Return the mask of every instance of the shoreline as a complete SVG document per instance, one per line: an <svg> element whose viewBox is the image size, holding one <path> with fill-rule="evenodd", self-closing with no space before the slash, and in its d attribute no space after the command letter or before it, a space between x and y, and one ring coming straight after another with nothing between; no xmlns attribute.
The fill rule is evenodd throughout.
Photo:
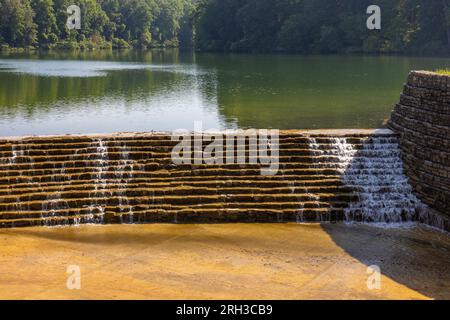
<svg viewBox="0 0 450 320"><path fill-rule="evenodd" d="M231 56L235 55L240 56L265 56L269 55L276 56L282 56L319 57L332 57L336 56L349 57L386 57L425 58L440 58L445 59L450 58L450 54L436 54L392 53L381 52L379 53L355 52L325 53L312 53L290 52L277 51L269 52L256 52L234 51L214 51L202 50L191 47L155 47L151 48L129 47L120 48L111 47L75 48L3 48L2 49L0 44L0 54L10 53L14 54L21 53L77 53L110 52L116 52L133 51L137 52L166 51L173 51L186 52L198 54L205 54L224 55Z"/></svg>

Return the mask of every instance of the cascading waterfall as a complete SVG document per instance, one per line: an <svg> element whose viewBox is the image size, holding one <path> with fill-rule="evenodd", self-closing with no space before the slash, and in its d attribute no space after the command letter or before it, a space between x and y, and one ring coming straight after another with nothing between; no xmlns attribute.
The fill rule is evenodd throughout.
<svg viewBox="0 0 450 320"><path fill-rule="evenodd" d="M19 147L13 144L12 147L12 157L10 162L11 164L15 164L18 157L20 157L24 156L24 151L25 150L17 149L21 147Z"/></svg>
<svg viewBox="0 0 450 320"><path fill-rule="evenodd" d="M405 175L398 142L393 137L369 137L360 145L354 145L345 138L331 138L331 147L320 148L314 138L311 144L311 149L322 155L336 156L338 160L336 167L341 173L344 186L351 187L358 196L358 201L349 203L344 210L345 220L350 221L377 222L395 223L416 220L426 208L414 194L406 176Z"/></svg>
<svg viewBox="0 0 450 320"><path fill-rule="evenodd" d="M308 187L305 194L306 198L311 202L311 206L316 208L320 208L320 204L319 204L321 200L320 196L312 192L308 191ZM314 138L306 138L307 143L308 142L310 150L311 150L313 155L321 155L322 151L320 150L320 146ZM304 202L300 202L298 210L296 214L296 223L302 223L306 222L305 215L305 210L306 210ZM321 215L317 215L316 222L321 222L325 218ZM313 164L310 166L314 166Z"/></svg>
<svg viewBox="0 0 450 320"><path fill-rule="evenodd" d="M337 221L396 222L415 220L431 221L436 225L427 208L415 197L404 173L397 136L388 130L374 133L316 134L307 135L288 132L280 139L280 166L278 174L273 176L261 176L260 171L253 166L220 165L216 166L177 166L169 161L174 143L169 136L158 134L122 134L107 136L95 136L39 137L23 139L0 140L0 227L43 225L49 226L88 223L181 222L286 222L290 221L307 222Z"/></svg>
<svg viewBox="0 0 450 320"><path fill-rule="evenodd" d="M131 179L133 176L133 169L134 171L133 161L129 157L130 150L125 142L116 142L115 146L120 148L121 152L121 157L119 161L118 168L115 173L115 177L117 180L119 185L118 190L119 204L120 212L123 213L128 212L128 219L129 223L134 223L133 211L132 207L129 203L129 201L126 193L128 185L128 180L123 181L123 177ZM129 169L129 174L126 173L127 168ZM123 222L122 216L121 221Z"/></svg>
<svg viewBox="0 0 450 320"><path fill-rule="evenodd" d="M96 179L94 185L94 197L91 196L91 203L88 207L89 211L89 214L87 218L89 222L94 223L102 223L105 212L103 205L98 203L98 197L100 193L104 197L106 196L107 184L105 177L105 173L108 169L108 147L102 139L98 139L93 141L93 146L97 146L96 155L97 153L97 170Z"/></svg>

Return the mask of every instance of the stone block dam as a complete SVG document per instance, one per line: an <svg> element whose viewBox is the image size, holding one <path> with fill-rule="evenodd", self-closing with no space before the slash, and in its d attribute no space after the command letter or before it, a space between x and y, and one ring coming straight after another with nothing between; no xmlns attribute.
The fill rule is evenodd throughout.
<svg viewBox="0 0 450 320"><path fill-rule="evenodd" d="M198 136L187 131L176 139L170 132L161 132L0 137L0 237L2 244L0 259L0 299L125 299L448 299L450 295L450 279L448 271L450 250L450 77L426 72L411 72L400 99L383 129L291 130L277 131L276 138L239 136L238 131L205 132ZM214 152L217 162L208 164L203 157L213 138L228 142L222 153ZM80 290L67 290L67 269L76 266L81 274ZM182 156L193 161L180 163L174 160L173 154L183 137L189 137ZM367 282L374 266L380 270L380 286L373 290ZM260 139L270 148L261 154ZM259 156L258 161L249 161L254 154Z"/></svg>
<svg viewBox="0 0 450 320"><path fill-rule="evenodd" d="M401 162L398 136L390 131L368 133L339 131L332 134L283 132L280 136L280 167L276 175L261 175L259 165L224 164L220 165L172 165L171 152L176 143L171 141L170 135L144 134L96 136L43 137L1 141L2 166L0 216L2 226L21 226L87 223L156 222L249 222L322 221L350 219L383 222L398 222L420 218L424 206L413 194Z"/></svg>
<svg viewBox="0 0 450 320"><path fill-rule="evenodd" d="M177 142L172 140L169 133L123 133L104 135L81 135L0 138L0 227L10 227L67 225L87 223L144 223L298 222L351 221L396 223L407 221L419 221L449 231L450 189L450 77L423 72L411 72L399 104L395 107L386 129L366 130L281 131L279 135L279 169L275 175L260 175L260 165L228 163L219 165L191 164L174 165L170 155ZM246 155L254 151L256 146L249 143Z"/></svg>

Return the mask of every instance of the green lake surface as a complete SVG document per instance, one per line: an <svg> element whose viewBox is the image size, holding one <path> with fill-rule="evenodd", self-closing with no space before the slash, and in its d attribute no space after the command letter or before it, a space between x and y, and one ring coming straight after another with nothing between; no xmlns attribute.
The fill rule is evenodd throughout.
<svg viewBox="0 0 450 320"><path fill-rule="evenodd" d="M450 58L427 58L388 56L312 56L290 55L242 55L195 53L173 51L103 51L70 53L0 54L0 136L80 133L138 132L155 130L194 129L194 121L203 121L203 129L267 128L286 129L374 128L381 127L398 99L409 70L425 69L430 70L450 67Z"/></svg>

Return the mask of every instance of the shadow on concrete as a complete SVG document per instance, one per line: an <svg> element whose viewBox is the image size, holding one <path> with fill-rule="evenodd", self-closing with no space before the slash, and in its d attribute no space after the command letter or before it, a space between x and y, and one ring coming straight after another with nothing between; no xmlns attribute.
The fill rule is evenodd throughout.
<svg viewBox="0 0 450 320"><path fill-rule="evenodd" d="M381 273L395 281L428 297L439 299L450 299L450 275L448 271L450 264L450 234L424 226L414 226L416 222L430 216L430 212L414 194L412 189L404 172L403 164L399 147L392 143L392 138L383 139L378 136L369 138L362 149L353 150L353 154L343 174L342 178L344 185L351 185L355 187L354 192L360 196L357 202L349 203L345 209L347 213L347 218L351 221L350 225L341 224L335 225L323 223L322 228L327 232L335 243L353 257L368 266L376 265L381 268ZM358 232L347 232L348 228L358 228ZM403 223L408 222L412 225L408 227Z"/></svg>
<svg viewBox="0 0 450 320"><path fill-rule="evenodd" d="M348 254L368 266L375 265L379 266L383 275L425 296L436 299L450 299L450 275L448 271L450 264L450 237L446 234L418 227L411 230L396 228L384 228L375 226L354 224L349 226L342 224L323 224L322 228L329 234L332 240ZM350 228L357 228L359 232L348 232Z"/></svg>

